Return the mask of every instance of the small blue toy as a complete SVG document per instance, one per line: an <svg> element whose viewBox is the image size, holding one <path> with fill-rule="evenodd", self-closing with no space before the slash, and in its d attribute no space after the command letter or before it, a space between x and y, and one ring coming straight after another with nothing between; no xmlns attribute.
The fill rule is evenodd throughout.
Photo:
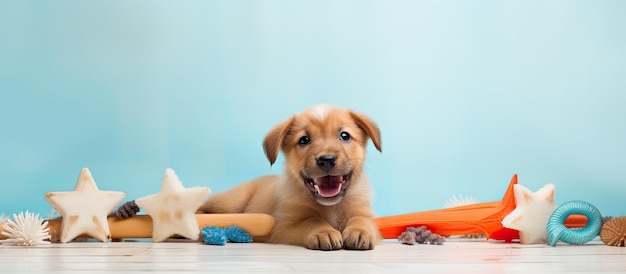
<svg viewBox="0 0 626 274"><path fill-rule="evenodd" d="M253 241L252 236L240 228L234 225L229 226L231 227L226 228L226 235L229 241L233 242L234 243L248 243Z"/></svg>
<svg viewBox="0 0 626 274"><path fill-rule="evenodd" d="M201 232L204 242L205 242L212 245L225 245L227 241L226 232L227 231L223 228L219 228L214 226L207 226L202 229Z"/></svg>
<svg viewBox="0 0 626 274"><path fill-rule="evenodd" d="M583 244L589 242L598 235L602 227L602 216L598 209L589 203L584 201L569 201L560 206L553 212L548 221L547 228L549 244L554 247L559 240L571 244ZM568 228L564 226L565 219L573 214L580 214L585 216L589 220L586 226L582 228L574 230Z"/></svg>
<svg viewBox="0 0 626 274"><path fill-rule="evenodd" d="M202 236L204 241L205 242L211 245L225 245L229 241L235 243L248 243L253 241L252 236L240 228L234 225L230 225L232 226L226 228L222 228L214 226L210 226L204 227L201 231Z"/></svg>

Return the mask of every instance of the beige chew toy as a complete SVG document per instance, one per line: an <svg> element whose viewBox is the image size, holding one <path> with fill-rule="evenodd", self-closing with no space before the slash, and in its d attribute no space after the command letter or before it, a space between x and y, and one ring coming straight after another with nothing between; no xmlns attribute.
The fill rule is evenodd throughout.
<svg viewBox="0 0 626 274"><path fill-rule="evenodd" d="M103 242L107 241L110 237L110 232L107 220L107 216L114 208L118 204L123 200L126 194L118 191L100 191L97 186L88 168L83 168L79 175L74 191L68 192L49 192L45 194L45 199L63 216L59 239L62 244L70 241L82 234L87 234Z"/></svg>
<svg viewBox="0 0 626 274"><path fill-rule="evenodd" d="M161 189L158 193L143 197L135 200L136 205L152 217L153 225L152 237L154 242L160 242L174 235L178 235L190 239L197 239L200 232L198 223L195 217L195 212L206 199L211 192L208 187L195 187L185 188L173 169L167 168L163 177Z"/></svg>

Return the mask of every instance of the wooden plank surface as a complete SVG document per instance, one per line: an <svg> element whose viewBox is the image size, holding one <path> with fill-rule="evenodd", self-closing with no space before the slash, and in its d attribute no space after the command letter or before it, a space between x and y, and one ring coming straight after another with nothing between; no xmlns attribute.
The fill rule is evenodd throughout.
<svg viewBox="0 0 626 274"><path fill-rule="evenodd" d="M545 244L529 245L472 239L450 239L442 245L403 245L394 240L386 240L371 251L350 251L344 250L327 252L309 250L300 247L254 243L241 244L229 243L224 246L214 246L188 241L176 241L157 243L143 240L122 242L75 242L37 247L23 247L0 245L0 262L2 273L30 272L87 273L122 271L127 274L149 271L163 273L220 273L224 272L283 273L295 272L342 273L554 273L562 272L595 273L626 273L626 247L609 247L596 240L581 246L558 244L555 248Z"/></svg>

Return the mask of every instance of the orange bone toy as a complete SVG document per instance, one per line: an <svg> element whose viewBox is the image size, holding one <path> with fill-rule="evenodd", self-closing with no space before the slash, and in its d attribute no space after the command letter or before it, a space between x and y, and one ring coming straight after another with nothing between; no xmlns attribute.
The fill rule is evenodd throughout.
<svg viewBox="0 0 626 274"><path fill-rule="evenodd" d="M517 230L509 229L504 227L500 221L515 209L516 205L513 189L518 182L517 173L512 178L508 187L501 201L480 203L449 208L413 213L381 217L376 218L375 222L378 227L383 238L388 239L396 238L409 227L425 226L434 233L444 236L449 236L471 234L485 234L488 239L511 241L515 239L519 239L519 234ZM587 221L586 217L579 215L571 215L565 222L565 226L571 228L585 227Z"/></svg>

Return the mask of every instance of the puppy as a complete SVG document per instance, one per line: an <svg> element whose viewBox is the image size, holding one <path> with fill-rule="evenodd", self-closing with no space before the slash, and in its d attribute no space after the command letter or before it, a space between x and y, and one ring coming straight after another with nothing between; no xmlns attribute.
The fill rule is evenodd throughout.
<svg viewBox="0 0 626 274"><path fill-rule="evenodd" d="M254 239L272 243L298 245L311 249L330 250L344 249L371 250L382 239L373 221L374 213L371 207L371 187L363 171L367 143L370 138L377 150L381 152L381 137L377 125L367 117L351 111L330 105L318 105L305 110L278 124L265 137L263 147L270 164L274 164L281 150L285 161L285 170L281 176L266 176L255 179L225 192L212 195L198 210L202 213L266 213L275 217L276 225L271 235L264 239Z"/></svg>

